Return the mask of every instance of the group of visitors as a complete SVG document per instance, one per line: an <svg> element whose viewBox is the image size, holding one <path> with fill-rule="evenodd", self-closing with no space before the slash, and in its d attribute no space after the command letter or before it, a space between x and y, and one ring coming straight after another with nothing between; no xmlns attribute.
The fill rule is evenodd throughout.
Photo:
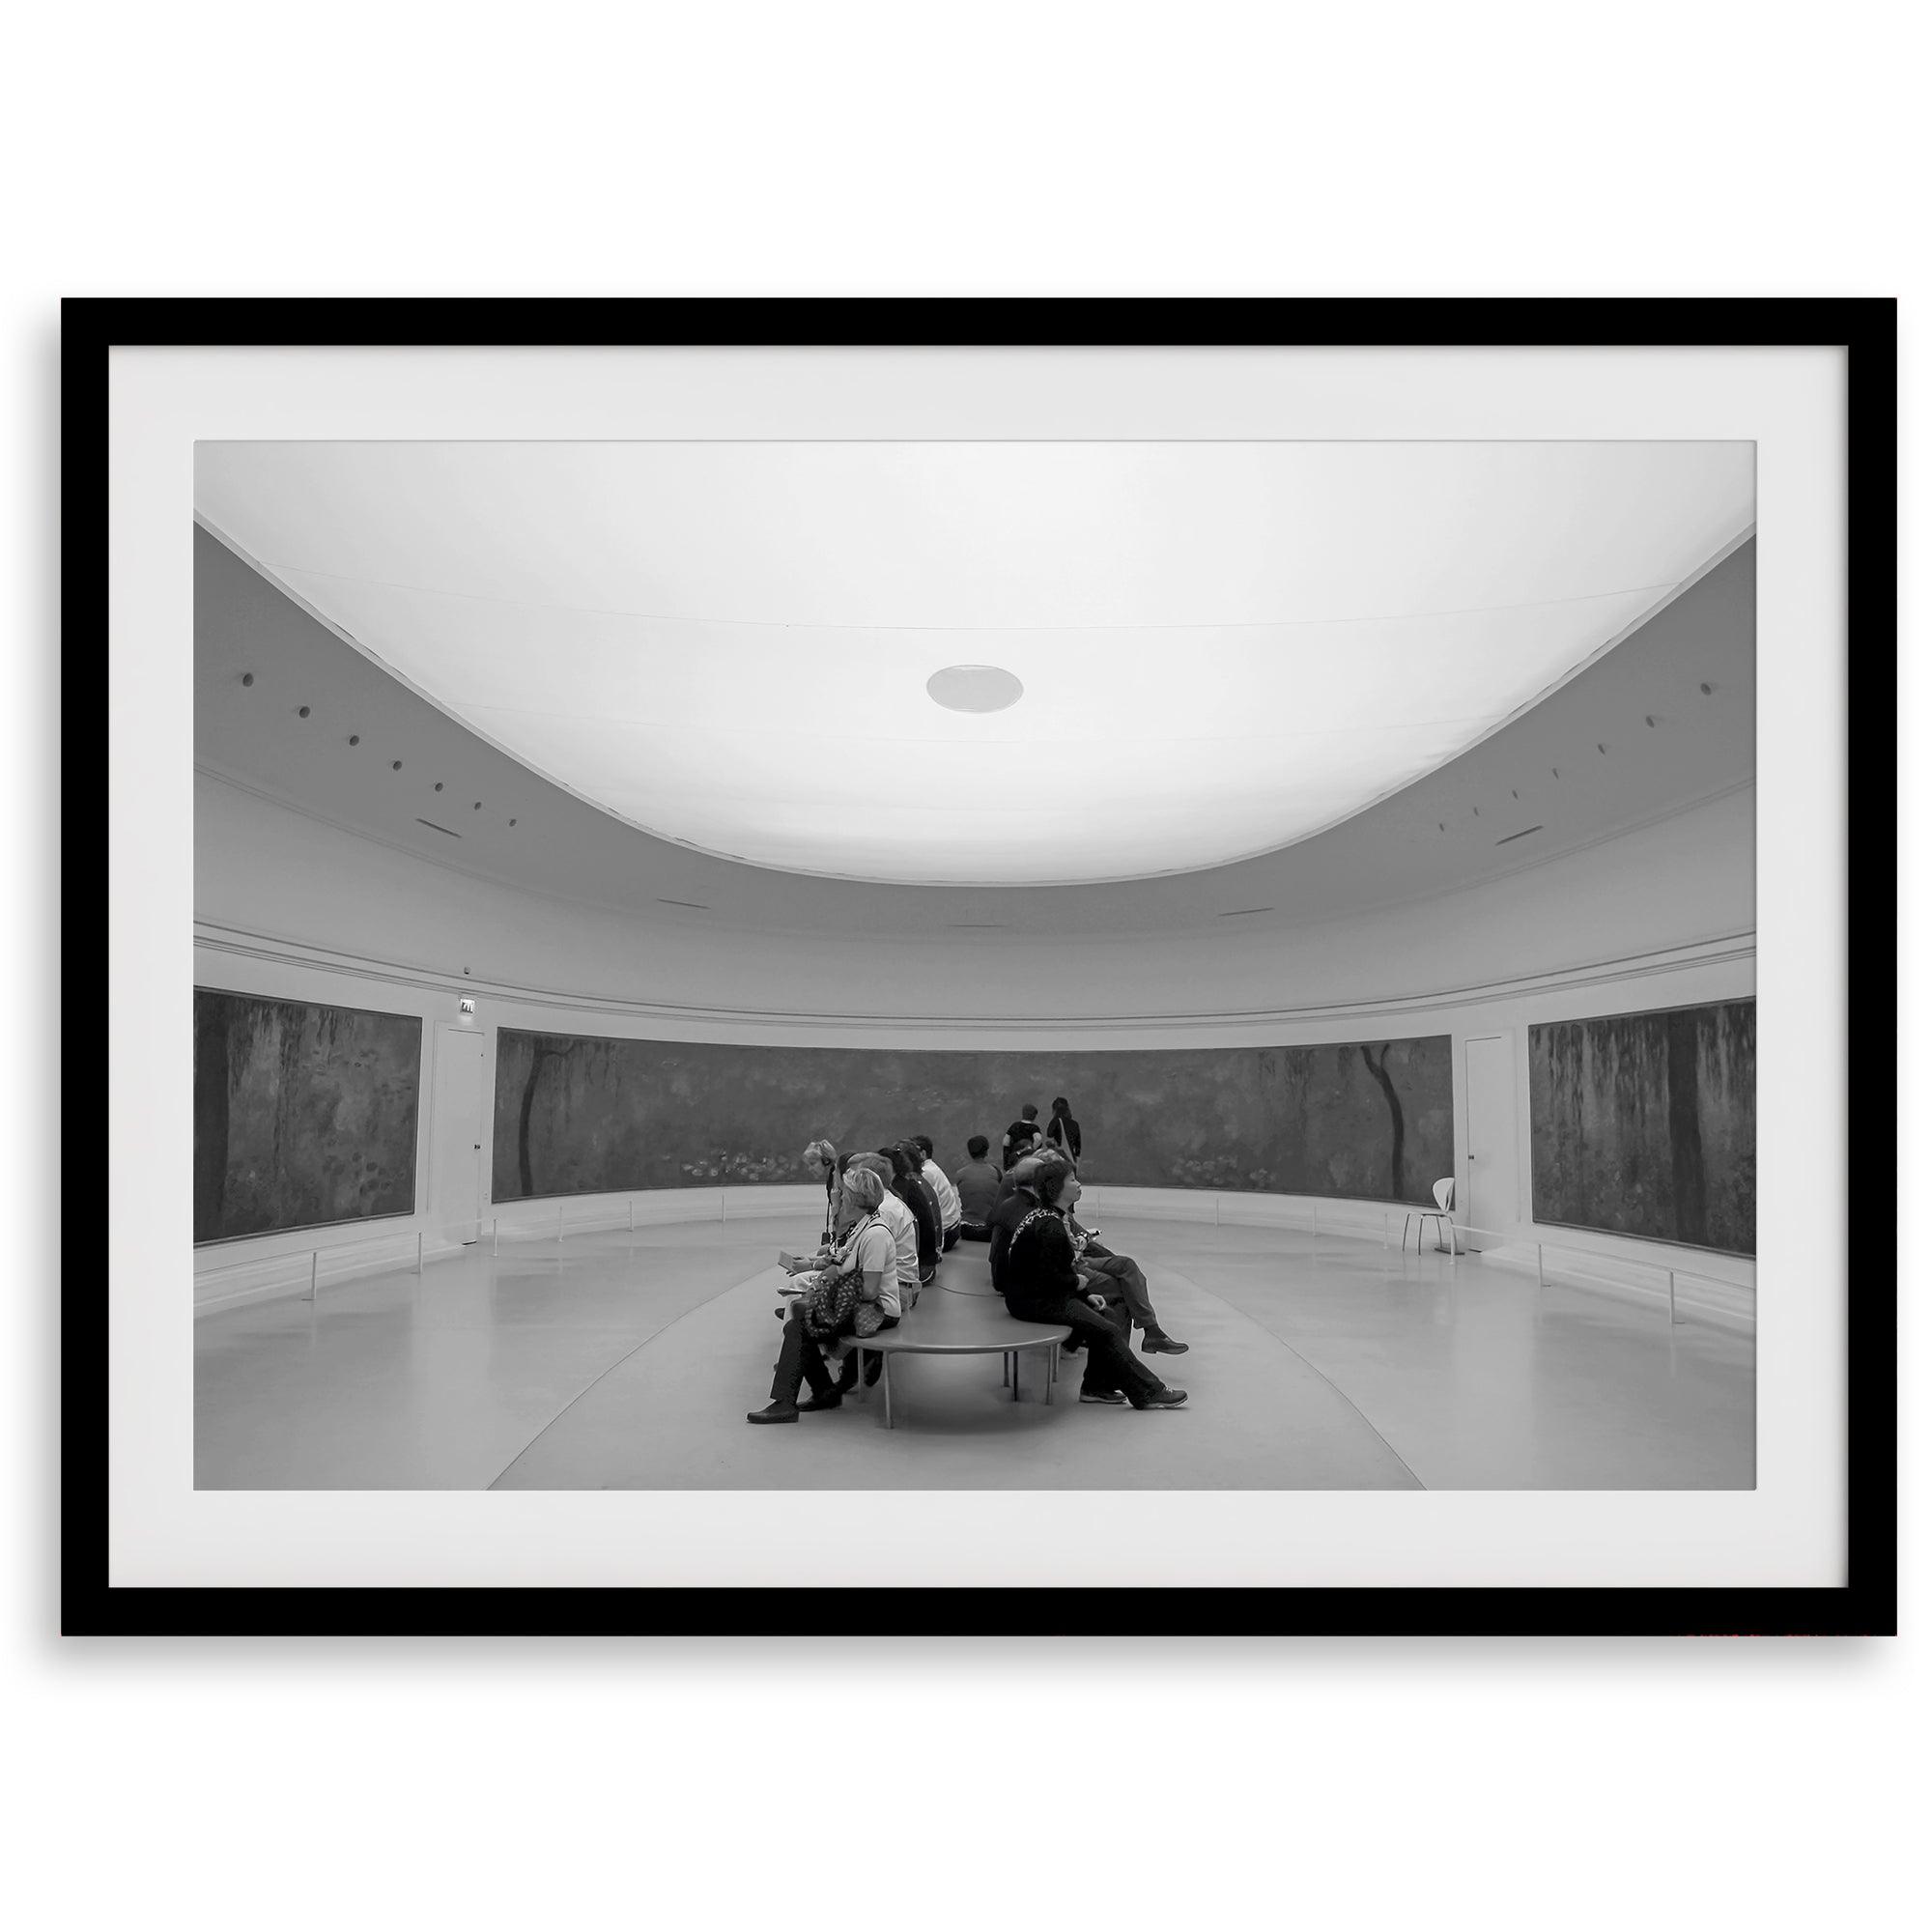
<svg viewBox="0 0 1932 1932"><path fill-rule="evenodd" d="M1056 1097L1052 1104L1052 1114L1044 1130L1037 1125L1037 1104L1028 1103L1022 1108L1020 1118L1009 1125L1003 1140L1003 1168L1009 1170L1028 1153L1041 1151L1048 1144L1063 1151L1077 1164L1081 1154L1081 1138L1078 1123L1071 1116L1067 1098Z"/></svg>
<svg viewBox="0 0 1932 1932"><path fill-rule="evenodd" d="M1187 1399L1136 1359L1127 1343L1134 1328L1142 1330L1142 1353L1183 1353L1187 1348L1164 1332L1153 1311L1145 1275L1131 1258L1114 1254L1078 1221L1080 1132L1065 1098L1058 1098L1044 1132L1030 1102L1003 1137L1001 1165L989 1161L989 1140L977 1133L967 1141L968 1159L950 1179L936 1163L929 1136L916 1135L869 1152L838 1152L828 1140L813 1141L802 1157L826 1189L820 1243L810 1257L781 1251L790 1304L774 1311L784 1325L768 1406L748 1415L753 1424L793 1423L801 1413L838 1407L857 1384L863 1342L903 1321L937 1272L939 1258L963 1238L987 1241L993 1285L1016 1320L1070 1327L1065 1354L1086 1353L1080 1401L1146 1408L1177 1406ZM865 1371L868 1384L878 1378L882 1357L873 1351Z"/></svg>

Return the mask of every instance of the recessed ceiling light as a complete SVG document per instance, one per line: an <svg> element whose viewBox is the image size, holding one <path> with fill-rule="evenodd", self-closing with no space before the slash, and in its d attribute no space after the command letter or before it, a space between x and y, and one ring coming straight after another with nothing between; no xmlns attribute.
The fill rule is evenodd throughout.
<svg viewBox="0 0 1932 1932"><path fill-rule="evenodd" d="M927 694L942 707L963 713L984 714L1008 709L1023 696L1024 686L1016 676L1001 668L982 665L961 665L945 668L932 674L926 681Z"/></svg>

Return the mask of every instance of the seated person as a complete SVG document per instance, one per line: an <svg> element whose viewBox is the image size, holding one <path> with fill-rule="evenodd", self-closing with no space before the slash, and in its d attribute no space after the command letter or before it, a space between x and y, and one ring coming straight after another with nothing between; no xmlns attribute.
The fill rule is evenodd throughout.
<svg viewBox="0 0 1932 1932"><path fill-rule="evenodd" d="M913 1211L893 1188L894 1169L888 1157L875 1153L854 1154L852 1167L867 1169L878 1177L885 1191L877 1211L880 1218L894 1235L895 1242L899 1297L907 1313L916 1304L922 1282L920 1266L920 1230Z"/></svg>
<svg viewBox="0 0 1932 1932"><path fill-rule="evenodd" d="M849 1362L854 1375L835 1383L827 1360L838 1336L814 1332L808 1316L808 1292L820 1278L816 1270L793 1277L800 1295L785 1314L780 1356L775 1364L770 1405L747 1415L753 1424L793 1423L802 1412L838 1407L856 1374L856 1354ZM877 1210L885 1197L884 1185L876 1174L854 1165L840 1189L856 1220L842 1244L825 1255L823 1268L834 1274L860 1270L859 1297L880 1307L880 1329L895 1326L902 1309L897 1291L897 1247ZM811 1399L802 1404L797 1399L801 1382L810 1384Z"/></svg>
<svg viewBox="0 0 1932 1932"><path fill-rule="evenodd" d="M833 1238L838 1203L838 1185L840 1167L836 1150L829 1140L819 1139L812 1142L805 1150L802 1157L810 1176L823 1183L826 1198L821 1241L829 1241Z"/></svg>
<svg viewBox="0 0 1932 1932"><path fill-rule="evenodd" d="M1131 1258L1114 1254L1069 1215L1068 1226L1089 1293L1101 1293L1114 1313L1124 1311L1127 1321L1143 1330L1143 1353L1186 1353L1188 1346L1165 1334L1153 1310L1145 1275ZM1030 1205L1037 1204L1033 1182L1044 1163L1065 1163L1065 1155L1052 1152L1025 1157L1002 1179L1002 1195L993 1215L991 1261L996 1291L1001 1289L1006 1246ZM1075 1352L1079 1345L1077 1336L1066 1351Z"/></svg>
<svg viewBox="0 0 1932 1932"><path fill-rule="evenodd" d="M930 1283L936 1274L943 1237L943 1222L939 1199L923 1175L923 1155L914 1142L906 1139L879 1150L893 1165L893 1190L912 1211L918 1224L919 1279L923 1286Z"/></svg>
<svg viewBox="0 0 1932 1932"><path fill-rule="evenodd" d="M922 1176L938 1201L941 1218L941 1253L950 1251L960 1237L961 1212L960 1199L952 1182L933 1160L933 1145L929 1135L913 1136L911 1145L919 1151Z"/></svg>
<svg viewBox="0 0 1932 1932"><path fill-rule="evenodd" d="M981 1241L988 1238L988 1221L1000 1186L1001 1170L986 1159L989 1144L985 1136L976 1134L967 1141L968 1161L952 1177L961 1208L960 1232L963 1238Z"/></svg>
<svg viewBox="0 0 1932 1932"><path fill-rule="evenodd" d="M1131 1258L1118 1255L1098 1241L1094 1232L1084 1228L1069 1212L1066 1223L1074 1241L1076 1257L1089 1292L1113 1293L1124 1306L1133 1326L1143 1330L1142 1352L1180 1354L1189 1347L1166 1334L1153 1311L1145 1274Z"/></svg>
<svg viewBox="0 0 1932 1932"><path fill-rule="evenodd" d="M939 1251L940 1230L938 1202L917 1172L915 1155L907 1151L907 1144L897 1143L879 1149L879 1156L889 1164L888 1189L907 1208L915 1222L918 1281L922 1287L930 1283L936 1273Z"/></svg>
<svg viewBox="0 0 1932 1932"><path fill-rule="evenodd" d="M1079 1199L1080 1185L1069 1163L1050 1159L1039 1164L1027 1190L1036 1201L1014 1230L1003 1257L1002 1293L1009 1313L1019 1320L1068 1325L1087 1346L1087 1362L1081 1388L1082 1403L1118 1404L1124 1400L1137 1409L1177 1406L1186 1402L1186 1391L1168 1387L1134 1358L1114 1323L1102 1313L1102 1295L1085 1293L1065 1217Z"/></svg>
<svg viewBox="0 0 1932 1932"><path fill-rule="evenodd" d="M1037 1156L1025 1156L1003 1177L998 1197L988 1222L989 1263L995 1291L1003 1293L1007 1252L1015 1232L1025 1217L1041 1204L1033 1187L1040 1163Z"/></svg>

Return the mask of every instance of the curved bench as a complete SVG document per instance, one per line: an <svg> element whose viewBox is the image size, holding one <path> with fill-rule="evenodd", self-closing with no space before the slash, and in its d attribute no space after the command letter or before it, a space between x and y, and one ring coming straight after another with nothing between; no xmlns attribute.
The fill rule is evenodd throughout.
<svg viewBox="0 0 1932 1932"><path fill-rule="evenodd" d="M864 1400L864 1357L875 1353L882 1358L886 1428L893 1427L892 1361L895 1354L971 1355L1002 1354L1006 1372L1003 1386L1009 1380L1016 1403L1019 1399L1019 1356L1026 1350L1047 1351L1046 1400L1051 1402L1061 1345L1071 1337L1071 1327L1022 1321L1009 1314L1002 1300L984 1295L948 1292L933 1285L923 1292L918 1306L894 1328L848 1344L859 1355L861 1373L855 1394Z"/></svg>

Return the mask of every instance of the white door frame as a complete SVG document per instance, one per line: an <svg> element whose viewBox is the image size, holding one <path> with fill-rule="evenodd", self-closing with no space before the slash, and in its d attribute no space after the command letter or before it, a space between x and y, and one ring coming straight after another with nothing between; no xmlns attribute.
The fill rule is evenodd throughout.
<svg viewBox="0 0 1932 1932"><path fill-rule="evenodd" d="M458 1036L476 1044L478 1065L477 1113L472 1128L475 1214L471 1242L480 1240L483 1207L487 1199L483 1162L485 1149L489 1069L488 1037L479 1028L447 1021L436 1021L432 1066L430 1137L431 1162L427 1214L434 1224L446 1208L437 1197L438 1164L441 1133L447 1122L443 1109L448 1097L440 1091L443 1036Z"/></svg>
<svg viewBox="0 0 1932 1932"><path fill-rule="evenodd" d="M1464 1186L1459 1191L1459 1204L1465 1221L1471 1226L1482 1226L1474 1220L1478 1185L1473 1170L1477 1162L1475 1139L1474 1083L1470 1077L1469 1057L1471 1046L1495 1041L1503 1048L1504 1080L1503 1087L1510 1117L1510 1150L1512 1170L1505 1179L1514 1199L1514 1222L1522 1221L1521 1141L1518 1071L1515 1051L1515 1029L1501 1027L1490 1032L1463 1036ZM1493 1152L1487 1156L1492 1166L1501 1166ZM1491 1234L1508 1235L1509 1230L1490 1229Z"/></svg>

